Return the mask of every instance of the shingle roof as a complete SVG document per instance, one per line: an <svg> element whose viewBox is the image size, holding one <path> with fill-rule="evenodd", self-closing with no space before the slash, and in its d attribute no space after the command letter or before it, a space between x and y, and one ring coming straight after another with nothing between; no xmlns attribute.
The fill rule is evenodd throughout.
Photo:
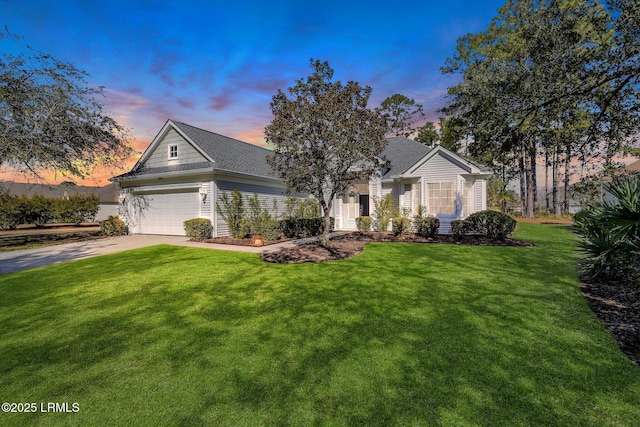
<svg viewBox="0 0 640 427"><path fill-rule="evenodd" d="M215 170L226 171L257 176L273 177L270 166L266 161L266 156L272 154L272 152L264 148L208 131L197 128L181 122L171 121L201 149L215 161L213 165Z"/></svg>
<svg viewBox="0 0 640 427"><path fill-rule="evenodd" d="M191 140L201 150L214 161L152 168L138 167L129 172L114 178L116 180L123 178L145 175L184 171L209 168L213 171L224 171L262 177L275 177L265 158L273 152L264 148L205 130L178 121L170 120L173 124ZM385 172L384 176L391 176L400 175L404 173L432 150L424 145L405 137L393 137L388 139L388 144L383 154L390 162L390 169ZM489 170L485 166L468 161L483 170Z"/></svg>
<svg viewBox="0 0 640 427"><path fill-rule="evenodd" d="M431 149L420 143L405 137L393 137L388 139L388 145L382 154L390 161L390 168L385 175L392 176L399 175L405 172L412 166L430 152Z"/></svg>

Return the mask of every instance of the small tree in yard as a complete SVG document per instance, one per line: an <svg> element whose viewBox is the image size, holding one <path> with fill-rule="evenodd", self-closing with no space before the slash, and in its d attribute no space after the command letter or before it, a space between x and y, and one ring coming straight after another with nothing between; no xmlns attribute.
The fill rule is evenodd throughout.
<svg viewBox="0 0 640 427"><path fill-rule="evenodd" d="M329 246L330 214L335 196L342 196L350 186L377 173L386 163L381 154L386 145L385 134L387 128L385 119L366 106L372 91L370 87L361 87L358 83L350 81L344 86L340 81L332 82L333 70L327 62L312 61L313 73L305 79L298 80L295 85L287 90L289 96L280 90L272 97L271 108L274 118L265 130L266 141L274 146L274 154L267 159L278 176L286 182L288 192L297 191L311 194L319 201L324 217L324 230L320 241L324 246Z"/></svg>

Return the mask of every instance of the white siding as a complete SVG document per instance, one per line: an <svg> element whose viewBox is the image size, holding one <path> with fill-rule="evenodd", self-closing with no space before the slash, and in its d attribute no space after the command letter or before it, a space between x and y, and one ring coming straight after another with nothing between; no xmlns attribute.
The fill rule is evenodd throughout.
<svg viewBox="0 0 640 427"><path fill-rule="evenodd" d="M245 209L248 208L248 204L247 199L253 197L256 192L263 206L267 208L274 217L278 217L284 212L284 201L288 198L283 193L282 189L259 184L240 183L236 183L228 181L216 181L216 202L219 202L223 192L226 192L229 196L232 191L237 189L242 193ZM229 235L228 227L221 214L216 211L216 226L215 235L218 237ZM274 199L277 204L276 209L274 209ZM215 203L213 208L215 210Z"/></svg>
<svg viewBox="0 0 640 427"><path fill-rule="evenodd" d="M486 181L482 180L476 180L473 186L474 196L474 213L485 209L485 205L484 188L483 188Z"/></svg>
<svg viewBox="0 0 640 427"><path fill-rule="evenodd" d="M428 206L428 183L447 182L454 182L455 202L456 212L451 215L437 215L440 220L440 226L439 233L446 234L450 233L451 221L459 218L462 210L462 182L464 182L460 175L468 172L442 155L437 154L422 165L413 174L421 177L421 189L422 193L421 202L423 205Z"/></svg>
<svg viewBox="0 0 640 427"><path fill-rule="evenodd" d="M172 165L183 164L197 163L206 161L207 159L190 144L179 134L174 129L170 129L165 136L159 143L147 159L145 163L146 167L160 167ZM178 158L170 160L168 158L170 145L178 145Z"/></svg>
<svg viewBox="0 0 640 427"><path fill-rule="evenodd" d="M437 154L413 173L413 175L423 177L425 182L449 182L453 181L457 182L459 175L467 172L467 171L453 163L442 155Z"/></svg>

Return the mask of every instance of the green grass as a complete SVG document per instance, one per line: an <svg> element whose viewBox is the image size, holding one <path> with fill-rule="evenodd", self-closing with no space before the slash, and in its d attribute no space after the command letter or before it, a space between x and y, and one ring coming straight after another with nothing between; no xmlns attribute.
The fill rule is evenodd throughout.
<svg viewBox="0 0 640 427"><path fill-rule="evenodd" d="M575 238L562 226L520 224L516 237L537 243L536 248L480 247L413 244L369 244L363 253L349 260L319 264L277 265L262 263L256 255L167 246L159 246L8 275L0 276L0 398L5 402L78 402L79 413L0 414L0 425L154 426L163 425L323 425L566 426L631 425L640 419L640 370L622 355L611 336L590 311L579 290L575 268Z"/></svg>

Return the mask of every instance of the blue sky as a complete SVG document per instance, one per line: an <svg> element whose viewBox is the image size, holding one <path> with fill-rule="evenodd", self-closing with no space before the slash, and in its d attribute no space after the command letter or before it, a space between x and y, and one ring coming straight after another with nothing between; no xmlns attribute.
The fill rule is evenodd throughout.
<svg viewBox="0 0 640 427"><path fill-rule="evenodd" d="M106 87L106 102L108 113L132 130L136 149L143 151L167 119L171 118L259 145L264 141L263 129L272 119L269 102L278 89L285 89L310 73L309 58L327 60L335 70L334 78L341 81L353 80L373 88L370 107L375 107L388 96L401 93L424 105L427 119L438 122L436 110L444 105L444 92L456 81L440 75L440 68L455 51L456 39L466 33L483 31L505 0L392 1L387 2L353 1L338 2L284 1L94 1L90 0L40 1L0 0L0 26L24 38L18 43L7 39L0 39L2 51L16 52L28 45L88 72L92 83Z"/></svg>

